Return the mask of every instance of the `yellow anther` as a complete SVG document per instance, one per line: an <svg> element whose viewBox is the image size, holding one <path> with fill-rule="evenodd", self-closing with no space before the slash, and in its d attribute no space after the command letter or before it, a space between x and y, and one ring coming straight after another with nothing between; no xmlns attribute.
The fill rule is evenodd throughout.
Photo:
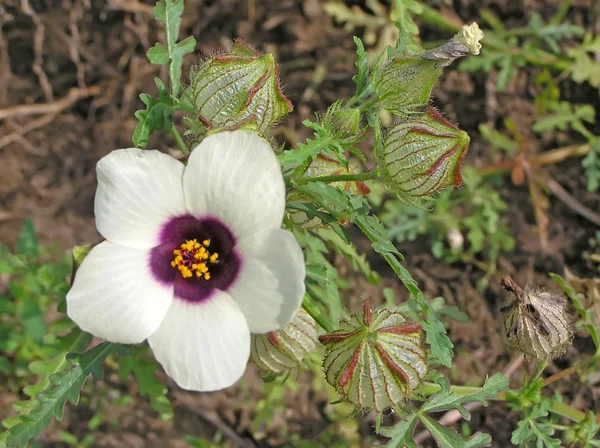
<svg viewBox="0 0 600 448"><path fill-rule="evenodd" d="M179 248L172 251L174 257L170 264L174 268L178 270L183 278L199 277L208 280L211 278L208 265L205 261L216 263L219 257L218 253L211 254L207 249L210 245L210 240L206 239L199 243L196 239L192 239L180 244Z"/></svg>

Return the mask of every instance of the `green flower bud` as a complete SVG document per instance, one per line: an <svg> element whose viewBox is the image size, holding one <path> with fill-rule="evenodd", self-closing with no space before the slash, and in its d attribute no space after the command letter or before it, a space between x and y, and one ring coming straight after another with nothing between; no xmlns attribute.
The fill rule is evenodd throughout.
<svg viewBox="0 0 600 448"><path fill-rule="evenodd" d="M347 321L342 322L340 329L331 334L322 336L318 339L327 347L323 365L327 381L346 399L361 409L374 409L379 412L408 398L419 387L428 370L423 344L420 324L407 322L401 314L385 310L372 312L368 298L364 304L362 316L354 315Z"/></svg>
<svg viewBox="0 0 600 448"><path fill-rule="evenodd" d="M342 109L342 101L337 101L329 107L325 116L322 121L323 126L331 137L338 141L343 146L352 146L358 143L362 138L367 127L362 125L362 113L357 109Z"/></svg>
<svg viewBox="0 0 600 448"><path fill-rule="evenodd" d="M522 289L513 281L511 277L507 276L500 282L503 287L514 294L515 298L509 305L501 309L504 316L504 326L509 346L513 350L520 351L528 359L535 359L542 360L553 359L563 354L571 342L573 335L566 313L566 303L563 298L541 290L534 291L528 288Z"/></svg>
<svg viewBox="0 0 600 448"><path fill-rule="evenodd" d="M383 147L376 155L378 174L390 192L405 200L417 202L421 199L429 198L444 188L462 185L461 169L463 160L467 152L470 139L467 134L442 117L434 108L429 107L417 118L405 119L399 122L390 129L384 141Z"/></svg>
<svg viewBox="0 0 600 448"><path fill-rule="evenodd" d="M316 323L312 317L301 308L293 321L285 327L279 330L265 334L251 334L251 349L250 360L263 372L267 374L278 374L286 372L298 365L304 358L316 348L317 336L317 328Z"/></svg>
<svg viewBox="0 0 600 448"><path fill-rule="evenodd" d="M252 49L240 40L236 40L228 53L215 56L210 58L191 70L189 85L184 95L186 108L196 111L195 116L188 118L192 125L192 134L201 134L215 129L228 130L238 129L251 121L257 130L264 134L282 117L293 110L291 102L283 95L278 75L279 69L271 54L261 54Z"/></svg>
<svg viewBox="0 0 600 448"><path fill-rule="evenodd" d="M372 82L379 99L381 107L397 115L403 116L410 115L427 104L433 87L441 71L435 61L423 59L414 56L409 58L396 58L388 61L375 69Z"/></svg>

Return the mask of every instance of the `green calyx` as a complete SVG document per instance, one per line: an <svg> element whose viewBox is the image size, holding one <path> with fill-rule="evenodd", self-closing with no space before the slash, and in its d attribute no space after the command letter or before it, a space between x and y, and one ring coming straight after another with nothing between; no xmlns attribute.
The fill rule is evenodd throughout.
<svg viewBox="0 0 600 448"><path fill-rule="evenodd" d="M353 315L349 320L342 322L339 330L319 338L327 349L323 363L326 379L345 399L354 404L360 409L373 409L380 412L389 407L394 406L409 398L413 392L420 387L422 381L428 370L423 344L420 324L409 322L399 313L386 310L371 311L370 300L366 299L362 315Z"/></svg>
<svg viewBox="0 0 600 448"><path fill-rule="evenodd" d="M360 110L355 108L348 109L342 108L342 101L337 101L329 107L325 115L321 121L323 127L327 130L328 134L338 141L343 147L352 146L358 143L362 138L366 129L362 124L362 114Z"/></svg>
<svg viewBox="0 0 600 448"><path fill-rule="evenodd" d="M376 158L378 174L391 193L410 202L418 202L422 199L430 198L438 192L449 187L462 185L461 168L470 140L467 134L445 119L434 108L430 107L417 117L400 121L390 129L381 148L376 154Z"/></svg>
<svg viewBox="0 0 600 448"><path fill-rule="evenodd" d="M372 83L379 100L381 107L399 116L407 116L413 114L428 103L434 85L441 71L436 62L431 60L422 59L415 56L408 58L394 58L375 69Z"/></svg>
<svg viewBox="0 0 600 448"><path fill-rule="evenodd" d="M279 70L271 54L260 54L238 39L228 53L210 58L191 71L189 85L184 95L184 102L187 110L194 114L186 119L191 126L188 133L201 138L209 131L253 128L262 134L266 134L276 121L294 109L291 102L283 95L278 76Z"/></svg>

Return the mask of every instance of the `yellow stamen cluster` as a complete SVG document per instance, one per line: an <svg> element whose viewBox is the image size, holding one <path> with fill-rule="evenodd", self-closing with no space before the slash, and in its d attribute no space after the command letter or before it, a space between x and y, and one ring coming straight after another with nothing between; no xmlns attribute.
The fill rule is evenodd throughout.
<svg viewBox="0 0 600 448"><path fill-rule="evenodd" d="M181 244L179 248L173 251L174 258L170 265L179 270L183 278L190 278L194 276L203 278L206 280L210 280L210 275L208 263L217 263L219 255L216 252L211 254L208 250L210 244L210 240L205 240L200 243L194 239Z"/></svg>

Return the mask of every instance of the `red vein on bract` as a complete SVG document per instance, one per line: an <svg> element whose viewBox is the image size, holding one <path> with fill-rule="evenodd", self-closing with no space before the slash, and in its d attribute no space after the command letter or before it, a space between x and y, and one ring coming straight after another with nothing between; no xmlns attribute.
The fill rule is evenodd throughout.
<svg viewBox="0 0 600 448"><path fill-rule="evenodd" d="M405 371L399 366L395 362L391 357L379 344L374 344L375 348L383 360L397 375L401 377L402 381L407 385L410 386L409 378Z"/></svg>
<svg viewBox="0 0 600 448"><path fill-rule="evenodd" d="M358 329L353 331L349 333L337 333L326 335L319 336L319 341L324 344L344 342L347 338L354 336L362 329Z"/></svg>
<svg viewBox="0 0 600 448"><path fill-rule="evenodd" d="M409 334L417 332L420 332L421 328L422 328L420 323L414 323L410 322L405 324L394 326L380 328L375 331L378 333L383 333L404 334Z"/></svg>
<svg viewBox="0 0 600 448"><path fill-rule="evenodd" d="M358 363L359 358L362 347L363 341L361 341L355 350L351 359L349 363L344 370L340 379L339 384L340 388L343 390L350 380Z"/></svg>

